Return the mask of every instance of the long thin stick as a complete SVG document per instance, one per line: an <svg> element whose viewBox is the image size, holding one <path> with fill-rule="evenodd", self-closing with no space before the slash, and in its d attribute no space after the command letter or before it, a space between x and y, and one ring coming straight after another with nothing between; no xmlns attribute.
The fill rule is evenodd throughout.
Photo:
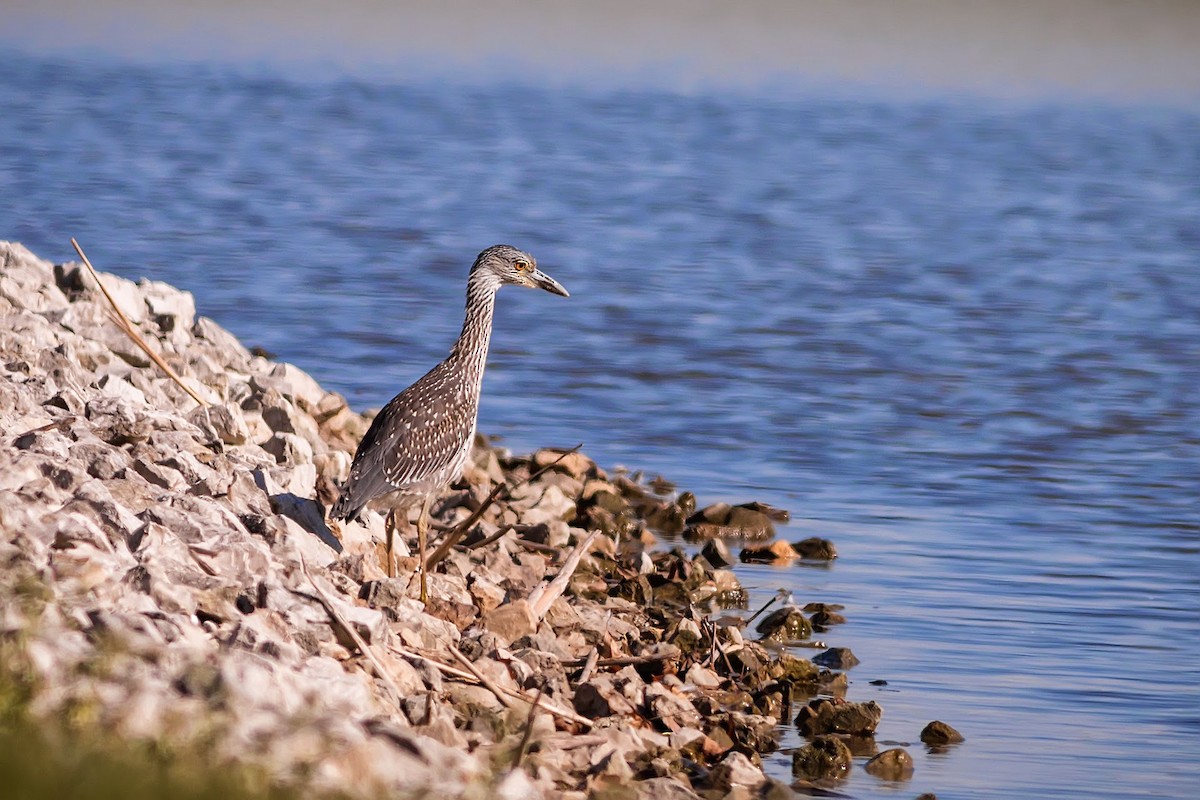
<svg viewBox="0 0 1200 800"><path fill-rule="evenodd" d="M426 560L426 567L431 568L446 557L452 548L482 516L488 507L499 499L501 494L508 495L524 484L532 481L557 464L568 455L578 451L583 447L581 443L563 452L558 458L527 477L510 486L506 483L500 483L490 492L479 508L465 520L448 533L440 545Z"/></svg>
<svg viewBox="0 0 1200 800"><path fill-rule="evenodd" d="M742 623L741 627L747 627L752 623L772 605L777 602L786 598L790 597L791 593L783 589L779 589L774 596L765 603L750 617Z"/></svg>
<svg viewBox="0 0 1200 800"><path fill-rule="evenodd" d="M593 647L586 660L577 681L578 684L586 683L597 666L599 659L599 652L597 647Z"/></svg>
<svg viewBox="0 0 1200 800"><path fill-rule="evenodd" d="M599 659L595 661L594 667L604 668L618 666L641 665L667 661L677 657L671 654L663 655L635 656L627 656ZM559 662L565 667L577 667L582 665L586 667L591 663L591 655L586 659L582 658L564 659L560 658ZM582 682L586 680L582 674L577 682ZM595 647L592 653L597 653Z"/></svg>
<svg viewBox="0 0 1200 800"><path fill-rule="evenodd" d="M555 600L562 596L568 585L583 556L593 541L601 533L599 529L592 531L585 539L576 546L556 576L549 584L538 587L531 592L528 601L534 619L541 620Z"/></svg>
<svg viewBox="0 0 1200 800"><path fill-rule="evenodd" d="M422 653L403 647L395 645L388 645L395 654L408 659L418 659L426 662L445 675L462 679L477 680L474 676L467 672L450 666ZM589 728L593 726L592 720L556 705L543 699L541 706L544 710L567 721ZM499 687L504 694L527 703L531 702L532 698L522 692L504 687Z"/></svg>
<svg viewBox="0 0 1200 800"><path fill-rule="evenodd" d="M345 630L365 657L370 661L377 675L392 692L398 705L403 699L403 695L382 663L376 656L373 651L350 624L344 619L324 590L319 586L308 571L303 555L297 552L302 572L317 593L319 599L328 612L341 627Z"/></svg>
<svg viewBox="0 0 1200 800"><path fill-rule="evenodd" d="M544 681L539 684L538 691L530 707L523 735L516 754L513 765L513 769L519 768L522 760L527 752L531 738L535 715L546 685Z"/></svg>
<svg viewBox="0 0 1200 800"><path fill-rule="evenodd" d="M502 704L509 708L513 708L513 701L505 696L502 692L500 687L479 671L472 662L454 647L450 647L449 652L453 656L486 688L493 693Z"/></svg>
<svg viewBox="0 0 1200 800"><path fill-rule="evenodd" d="M182 379L168 363L151 348L117 304L114 298L109 292L100 279L99 275L74 237L70 241L111 306L117 317L117 324L128 337L173 381L179 386L201 406L210 406L209 402L196 393L193 389L184 383Z"/></svg>

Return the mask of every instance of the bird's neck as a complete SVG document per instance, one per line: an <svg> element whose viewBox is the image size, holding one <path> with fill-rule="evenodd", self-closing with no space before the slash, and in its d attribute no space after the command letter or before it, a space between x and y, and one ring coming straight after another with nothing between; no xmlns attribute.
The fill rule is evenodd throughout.
<svg viewBox="0 0 1200 800"><path fill-rule="evenodd" d="M499 282L477 279L473 276L468 282L466 312L461 333L451 352L450 358L461 361L463 370L477 381L481 380L486 360L492 328L496 293L499 288Z"/></svg>

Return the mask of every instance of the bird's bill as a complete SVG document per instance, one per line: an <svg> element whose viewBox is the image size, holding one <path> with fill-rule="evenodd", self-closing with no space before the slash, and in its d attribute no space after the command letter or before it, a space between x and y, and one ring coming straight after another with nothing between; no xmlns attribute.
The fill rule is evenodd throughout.
<svg viewBox="0 0 1200 800"><path fill-rule="evenodd" d="M529 276L533 286L564 297L570 297L569 293L562 285L552 278L539 270L536 270Z"/></svg>

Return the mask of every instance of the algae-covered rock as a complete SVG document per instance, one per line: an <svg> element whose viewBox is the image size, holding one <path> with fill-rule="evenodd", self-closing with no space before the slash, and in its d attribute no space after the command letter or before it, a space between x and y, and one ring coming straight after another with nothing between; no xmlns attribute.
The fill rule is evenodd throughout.
<svg viewBox="0 0 1200 800"><path fill-rule="evenodd" d="M936 746L959 743L965 740L962 734L945 722L936 720L927 724L920 733L920 740L927 745Z"/></svg>
<svg viewBox="0 0 1200 800"><path fill-rule="evenodd" d="M794 722L802 733L809 736L831 733L852 734L869 734L874 732L882 716L882 708L873 701L858 703L846 702L819 698L811 701L800 710Z"/></svg>
<svg viewBox="0 0 1200 800"><path fill-rule="evenodd" d="M810 779L842 779L848 775L852 764L852 754L849 747L837 736L819 735L793 753L792 770L795 776Z"/></svg>
<svg viewBox="0 0 1200 800"><path fill-rule="evenodd" d="M914 766L911 756L902 748L891 748L880 753L872 758L864 765L864 769L869 773L880 779L892 781L906 780L912 777Z"/></svg>

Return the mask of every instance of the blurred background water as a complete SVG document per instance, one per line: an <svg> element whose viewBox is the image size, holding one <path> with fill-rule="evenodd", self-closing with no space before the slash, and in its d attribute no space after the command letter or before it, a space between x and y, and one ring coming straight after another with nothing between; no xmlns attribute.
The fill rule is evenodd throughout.
<svg viewBox="0 0 1200 800"><path fill-rule="evenodd" d="M0 73L0 234L54 260L69 260L75 235L100 269L167 281L194 292L200 312L305 370L361 408L380 405L443 356L460 327L463 277L477 251L500 240L526 248L573 293L569 301L508 288L502 295L479 426L518 451L580 443L600 462L664 475L708 501L760 499L792 510L786 537L830 536L842 554L830 568L738 566L757 604L783 585L804 599L844 603L849 621L823 637L858 654L849 697L883 704L879 744L904 743L917 761L913 781L889 785L857 770L843 788L852 797L1190 797L1200 783L1200 168L1200 57L1183 45L1198 28L1194 4L1067 2L1038 18L1035 4L976 4L916 3L903 15L877 4L755 3L732 16L718 4L618 5L597 29L592 8L509 2L475 13L356 2L339 15L311 1L276 19L277 5L54 2L9 6ZM945 754L926 753L916 734L935 717L957 726L968 742ZM764 757L776 777L789 775L789 756ZM395 8L411 11L414 27L396 29ZM677 23L655 29L654 8ZM796 7L815 15L793 29Z"/></svg>

